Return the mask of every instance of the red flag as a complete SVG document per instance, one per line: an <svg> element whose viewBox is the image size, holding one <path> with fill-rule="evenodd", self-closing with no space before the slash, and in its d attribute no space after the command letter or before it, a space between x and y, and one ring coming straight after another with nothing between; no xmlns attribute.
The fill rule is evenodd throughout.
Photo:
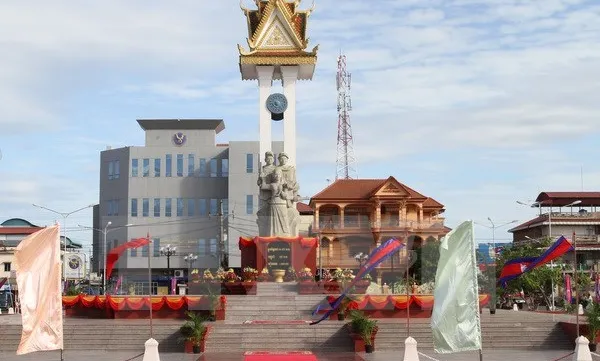
<svg viewBox="0 0 600 361"><path fill-rule="evenodd" d="M0 288L6 283L7 279L8 278L4 278L0 279Z"/></svg>
<svg viewBox="0 0 600 361"><path fill-rule="evenodd" d="M122 253L131 248L137 248L148 245L150 243L149 238L137 238L139 239L134 239L122 245L115 248L111 249L107 255L107 259L106 278L110 278L110 276L115 265Z"/></svg>

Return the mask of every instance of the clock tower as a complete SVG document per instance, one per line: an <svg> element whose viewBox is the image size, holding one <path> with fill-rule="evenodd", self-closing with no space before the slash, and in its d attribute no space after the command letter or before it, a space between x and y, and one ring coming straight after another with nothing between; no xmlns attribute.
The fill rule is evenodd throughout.
<svg viewBox="0 0 600 361"><path fill-rule="evenodd" d="M288 155L290 165L296 165L296 80L312 80L317 60L318 45L310 51L306 51L308 46L307 29L308 19L314 9L314 2L310 9L300 10L301 0L254 0L256 9L245 8L242 0L239 4L247 19L248 35L247 42L249 50L238 44L240 58L239 62L242 80L257 80L259 89L259 116L260 158L271 149L272 140L271 121L284 121L284 152ZM281 81L283 86L283 94L272 92L273 81Z"/></svg>

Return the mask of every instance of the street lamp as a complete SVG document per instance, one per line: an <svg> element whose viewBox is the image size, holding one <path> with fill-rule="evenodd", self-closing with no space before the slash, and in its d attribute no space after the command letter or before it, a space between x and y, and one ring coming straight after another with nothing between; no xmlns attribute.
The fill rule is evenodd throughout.
<svg viewBox="0 0 600 361"><path fill-rule="evenodd" d="M189 270L194 267L193 266L194 262L198 259L198 256L191 253L190 254L184 257L184 261L189 264L188 269L188 273L189 275Z"/></svg>
<svg viewBox="0 0 600 361"><path fill-rule="evenodd" d="M490 222L492 226L491 227L485 226L492 229L492 238L494 257L494 263L496 260L496 253L495 234L495 229L500 228L507 225L517 223L518 221L519 220L514 220L503 224L497 225L495 225L495 224L490 217L487 217L488 221Z"/></svg>
<svg viewBox="0 0 600 361"><path fill-rule="evenodd" d="M359 269L363 268L362 267L363 262L364 262L368 259L368 255L363 253L364 252L357 253L354 257L357 262L359 262Z"/></svg>
<svg viewBox="0 0 600 361"><path fill-rule="evenodd" d="M166 256L167 258L167 268L169 276L170 276L170 257L175 255L176 253L176 247L172 246L169 243L165 246L160 248L160 255L162 256Z"/></svg>
<svg viewBox="0 0 600 361"><path fill-rule="evenodd" d="M103 236L102 257L103 255L103 294L107 295L106 294L106 269L107 259L106 254L107 234L108 232L122 228L133 226L135 224L127 224L123 226L116 227L109 229L109 226L113 224L109 220L104 228L105 229L97 229L92 227L88 227L80 225L78 227L86 229L90 229L95 231L102 232Z"/></svg>
<svg viewBox="0 0 600 361"><path fill-rule="evenodd" d="M66 242L67 238L66 233L66 221L69 216L73 214L84 210L90 208L94 207L94 203L89 205L75 210L70 212L61 212L36 204L32 204L32 206L49 211L50 212L57 214L63 217L63 223L61 228L63 240L63 254L62 277L64 281L65 275L64 258L66 255L66 246L67 248Z"/></svg>

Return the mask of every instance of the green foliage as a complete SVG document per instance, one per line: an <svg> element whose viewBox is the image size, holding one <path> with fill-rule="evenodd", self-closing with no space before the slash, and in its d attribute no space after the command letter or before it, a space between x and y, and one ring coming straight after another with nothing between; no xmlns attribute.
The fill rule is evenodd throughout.
<svg viewBox="0 0 600 361"><path fill-rule="evenodd" d="M80 294L80 290L77 286L73 285L71 285L67 288L66 292L66 296L76 296Z"/></svg>
<svg viewBox="0 0 600 361"><path fill-rule="evenodd" d="M366 345L371 345L371 338L373 334L377 328L377 320L373 320L371 319L361 311L354 310L350 312L350 316L351 322L349 323L351 328L353 332L359 334L363 340Z"/></svg>
<svg viewBox="0 0 600 361"><path fill-rule="evenodd" d="M585 313L588 323L588 328L589 332L588 337L591 343L595 344L596 335L600 329L600 304L594 302L589 305L586 310Z"/></svg>
<svg viewBox="0 0 600 361"><path fill-rule="evenodd" d="M418 284L421 284L435 281L435 276L440 255L439 248L439 242L430 241L425 243L419 248L415 249L416 261L412 268L412 272Z"/></svg>
<svg viewBox="0 0 600 361"><path fill-rule="evenodd" d="M199 314L193 312L187 311L186 314L188 316L188 320L180 327L180 331L183 340L192 342L195 346L199 346L201 344L202 338L205 332L206 328L204 324L205 318Z"/></svg>

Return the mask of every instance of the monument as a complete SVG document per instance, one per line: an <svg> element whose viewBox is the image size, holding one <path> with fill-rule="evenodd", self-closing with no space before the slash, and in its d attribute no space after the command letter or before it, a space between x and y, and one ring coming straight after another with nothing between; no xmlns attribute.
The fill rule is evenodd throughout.
<svg viewBox="0 0 600 361"><path fill-rule="evenodd" d="M256 9L245 8L242 0L240 6L247 20L248 30L247 42L249 50L238 44L240 72L243 80L257 80L259 89L259 150L264 159L257 182L259 189L259 209L257 213L257 221L259 232L257 237L240 239L240 247L242 251L242 268L247 267L276 269L280 270L291 268L298 269L308 266L314 271L317 262L311 259L316 255L316 240L299 238L300 215L296 207L299 197L299 186L296 175L296 81L301 80L311 80L316 66L318 45L308 52L307 23L315 5L306 10L300 10L301 0L253 0ZM283 152L276 155L272 152L271 121L283 121ZM284 93L272 93L273 81L281 81Z"/></svg>

